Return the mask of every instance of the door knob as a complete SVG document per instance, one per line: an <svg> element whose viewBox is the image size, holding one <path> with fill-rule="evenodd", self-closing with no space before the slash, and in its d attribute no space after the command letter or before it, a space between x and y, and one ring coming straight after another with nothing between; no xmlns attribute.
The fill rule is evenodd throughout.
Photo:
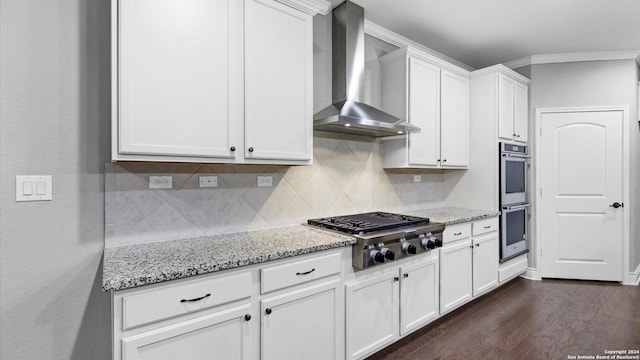
<svg viewBox="0 0 640 360"><path fill-rule="evenodd" d="M616 208L624 207L624 204L622 203L615 202L612 204L608 206L618 209Z"/></svg>

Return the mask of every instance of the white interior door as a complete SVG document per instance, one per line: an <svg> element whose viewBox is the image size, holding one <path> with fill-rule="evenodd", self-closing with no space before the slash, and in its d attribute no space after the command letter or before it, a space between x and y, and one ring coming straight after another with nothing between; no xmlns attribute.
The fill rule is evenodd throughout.
<svg viewBox="0 0 640 360"><path fill-rule="evenodd" d="M541 189L538 234L540 257L539 271L542 277L622 281L623 207L617 208L609 206L615 202L622 203L622 162L622 137L623 111L541 112L538 125L541 129L539 137L538 180Z"/></svg>

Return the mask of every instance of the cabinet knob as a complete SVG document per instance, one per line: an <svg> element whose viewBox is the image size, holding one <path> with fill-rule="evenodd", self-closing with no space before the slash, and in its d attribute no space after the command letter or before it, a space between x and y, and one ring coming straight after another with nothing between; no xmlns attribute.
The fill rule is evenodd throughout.
<svg viewBox="0 0 640 360"><path fill-rule="evenodd" d="M248 150L250 153L254 152L254 148L253 147L249 147Z"/></svg>
<svg viewBox="0 0 640 360"><path fill-rule="evenodd" d="M405 278L408 278L410 276L408 275L410 274L407 273L403 274L404 279Z"/></svg>
<svg viewBox="0 0 640 360"><path fill-rule="evenodd" d="M479 244L475 244L476 247L479 247L481 245Z"/></svg>
<svg viewBox="0 0 640 360"><path fill-rule="evenodd" d="M516 137L517 137L517 134L515 133L511 136Z"/></svg>
<svg viewBox="0 0 640 360"><path fill-rule="evenodd" d="M246 321L250 321L252 317L250 314L246 314L244 317L244 318Z"/></svg>
<svg viewBox="0 0 640 360"><path fill-rule="evenodd" d="M270 308L266 308L265 311L266 314L268 315L272 313L272 309Z"/></svg>
<svg viewBox="0 0 640 360"><path fill-rule="evenodd" d="M397 277L394 277L394 282L395 282L399 281L399 277L395 276Z"/></svg>
<svg viewBox="0 0 640 360"><path fill-rule="evenodd" d="M444 159L443 162L447 162L447 159Z"/></svg>
<svg viewBox="0 0 640 360"><path fill-rule="evenodd" d="M231 152L235 152L236 151L236 147L235 146L231 146L230 149Z"/></svg>

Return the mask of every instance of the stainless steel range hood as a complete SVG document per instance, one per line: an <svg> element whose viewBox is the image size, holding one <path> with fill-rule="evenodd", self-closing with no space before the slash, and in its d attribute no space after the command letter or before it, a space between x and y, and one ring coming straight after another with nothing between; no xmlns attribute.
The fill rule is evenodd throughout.
<svg viewBox="0 0 640 360"><path fill-rule="evenodd" d="M332 36L332 98L333 104L314 115L314 129L379 137L394 136L411 132L420 132L419 128L393 116L366 104L362 103L365 63L364 8L350 1L346 1L334 9L333 13Z"/></svg>

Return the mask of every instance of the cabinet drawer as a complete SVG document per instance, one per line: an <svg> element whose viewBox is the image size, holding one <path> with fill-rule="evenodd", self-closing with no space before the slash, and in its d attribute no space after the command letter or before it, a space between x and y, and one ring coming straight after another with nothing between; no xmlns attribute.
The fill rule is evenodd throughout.
<svg viewBox="0 0 640 360"><path fill-rule="evenodd" d="M296 262L261 269L261 294L291 286L300 284L335 274L340 272L340 266L341 260L339 252L328 255L316 257Z"/></svg>
<svg viewBox="0 0 640 360"><path fill-rule="evenodd" d="M443 233L443 244L446 244L470 237L471 235L471 223L463 223L465 224L460 224L446 227Z"/></svg>
<svg viewBox="0 0 640 360"><path fill-rule="evenodd" d="M488 219L474 222L472 225L472 230L473 236L475 236L491 232L498 230L498 218L492 218Z"/></svg>
<svg viewBox="0 0 640 360"><path fill-rule="evenodd" d="M219 305L251 297L251 273L244 273L231 276L226 276L200 281L192 282L155 289L122 297L123 330L129 329L146 324L210 308Z"/></svg>

